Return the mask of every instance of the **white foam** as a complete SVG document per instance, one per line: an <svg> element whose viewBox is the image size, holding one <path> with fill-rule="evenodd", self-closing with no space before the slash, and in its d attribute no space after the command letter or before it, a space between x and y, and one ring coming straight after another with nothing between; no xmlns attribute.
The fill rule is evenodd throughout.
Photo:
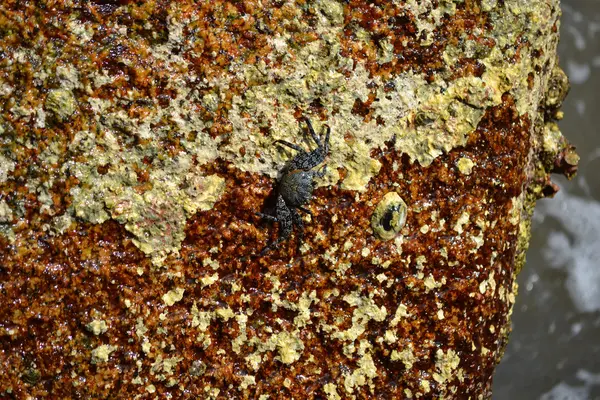
<svg viewBox="0 0 600 400"><path fill-rule="evenodd" d="M589 390L584 387L573 387L563 382L557 385L550 391L544 394L540 398L540 400L588 400Z"/></svg>
<svg viewBox="0 0 600 400"><path fill-rule="evenodd" d="M585 63L581 64L571 59L567 61L567 68L569 79L572 84L583 84L590 78L591 70L589 65Z"/></svg>
<svg viewBox="0 0 600 400"><path fill-rule="evenodd" d="M585 49L586 48L586 44L585 39L582 33L573 25L567 25L567 30L573 37L573 41L575 45L576 48L581 51Z"/></svg>
<svg viewBox="0 0 600 400"><path fill-rule="evenodd" d="M600 310L600 203L594 200L571 195L562 189L553 200L540 201L537 211L543 215L552 217L560 222L562 230L550 232L543 256L551 267L562 268L569 274L565 285L576 308L581 312L592 312Z"/></svg>
<svg viewBox="0 0 600 400"><path fill-rule="evenodd" d="M575 106L578 114L582 116L585 114L586 108L586 104L584 100L580 99L575 101Z"/></svg>
<svg viewBox="0 0 600 400"><path fill-rule="evenodd" d="M576 374L576 378L583 383L582 385L572 386L562 382L553 387L550 391L544 394L540 398L540 400L586 400L590 399L590 393L593 386L600 384L600 374L596 374L583 370L578 370Z"/></svg>

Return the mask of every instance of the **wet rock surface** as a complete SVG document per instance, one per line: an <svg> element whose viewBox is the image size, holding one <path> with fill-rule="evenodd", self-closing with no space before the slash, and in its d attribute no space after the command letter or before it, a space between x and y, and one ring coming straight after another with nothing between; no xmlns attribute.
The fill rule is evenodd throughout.
<svg viewBox="0 0 600 400"><path fill-rule="evenodd" d="M546 101L555 61L558 2L422 2L319 2L112 2L52 3L42 7L3 3L0 36L0 98L4 105L0 115L0 365L6 376L0 383L0 395L18 398L49 395L71 397L338 398L490 397L492 374L506 344L516 292L515 275L522 265L529 235L529 216L536 199L547 194L548 175L560 157L571 167L576 161L568 144L551 124L559 118L556 101ZM293 154L273 144L280 139L306 147L297 122L307 115L319 129L326 123L332 131L328 171L308 202L303 241L296 235L264 255L258 253L278 235L255 215L269 205L280 168ZM386 195L395 191L405 204L405 222L398 217L388 238L374 232L372 217Z"/></svg>

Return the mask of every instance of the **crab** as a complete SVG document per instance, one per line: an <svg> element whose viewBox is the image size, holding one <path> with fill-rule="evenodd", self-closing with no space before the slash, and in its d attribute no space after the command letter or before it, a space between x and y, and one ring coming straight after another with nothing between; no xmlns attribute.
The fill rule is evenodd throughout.
<svg viewBox="0 0 600 400"><path fill-rule="evenodd" d="M316 134L309 119L304 117L308 130L317 147L313 150L308 152L299 146L280 139L275 142L297 151L296 155L284 165L277 187L277 197L274 215L255 213L266 220L279 223L279 233L278 238L263 249L261 255L274 248L290 237L294 226L298 227L297 232L300 242L303 238L303 222L298 210L311 215L310 211L303 206L311 200L315 178L324 176L326 172L326 164L319 172L312 169L324 162L329 152L330 127L325 124L326 132L324 140Z"/></svg>

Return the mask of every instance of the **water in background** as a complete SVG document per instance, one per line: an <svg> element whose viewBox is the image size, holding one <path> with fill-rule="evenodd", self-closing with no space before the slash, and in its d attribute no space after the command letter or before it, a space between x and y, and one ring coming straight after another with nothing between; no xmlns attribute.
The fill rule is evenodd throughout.
<svg viewBox="0 0 600 400"><path fill-rule="evenodd" d="M581 158L578 175L570 182L556 177L552 179L562 188L555 198L540 201L535 211L531 243L527 258L527 263L518 279L520 287L513 315L513 329L504 359L496 371L493 398L499 400L509 399L572 400L600 399L600 133L600 4L600 0L562 0L563 12L559 50L560 63L571 81L571 90L563 106L565 117L560 126L563 133L576 147Z"/></svg>

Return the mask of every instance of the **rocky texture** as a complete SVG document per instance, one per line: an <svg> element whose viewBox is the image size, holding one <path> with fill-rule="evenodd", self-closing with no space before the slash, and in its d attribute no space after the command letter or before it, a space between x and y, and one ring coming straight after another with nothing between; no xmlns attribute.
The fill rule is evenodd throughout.
<svg viewBox="0 0 600 400"><path fill-rule="evenodd" d="M0 221L0 333L1 395L9 398L56 397L291 398L489 398L492 375L510 331L509 319L516 292L515 275L524 263L530 212L537 198L554 193L549 172L575 173L577 157L554 123L569 85L555 60L559 11L558 1L301 1L130 2L124 1L19 3L5 0L0 7ZM309 116L318 130L327 123L332 131L328 170L308 206L303 242L297 236L261 257L260 250L278 234L254 213L270 209L276 176L292 152L273 143L281 139L306 147L299 120Z"/></svg>

